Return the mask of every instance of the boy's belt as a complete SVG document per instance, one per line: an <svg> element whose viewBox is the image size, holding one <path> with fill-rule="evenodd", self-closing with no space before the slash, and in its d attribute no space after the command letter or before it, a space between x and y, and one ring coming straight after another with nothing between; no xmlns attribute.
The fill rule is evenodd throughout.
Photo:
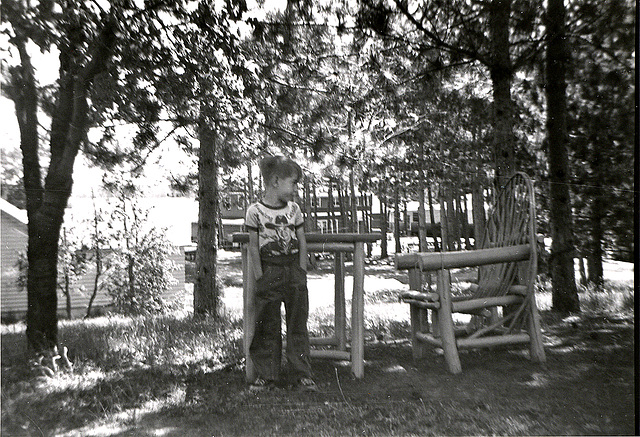
<svg viewBox="0 0 640 437"><path fill-rule="evenodd" d="M262 265L268 265L283 266L292 265L299 262L299 254L298 253L294 254L270 257L266 257L262 259Z"/></svg>

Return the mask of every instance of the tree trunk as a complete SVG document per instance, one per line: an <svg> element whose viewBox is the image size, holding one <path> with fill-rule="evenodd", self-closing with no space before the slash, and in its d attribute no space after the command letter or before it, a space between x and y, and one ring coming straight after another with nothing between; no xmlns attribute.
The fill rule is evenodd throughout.
<svg viewBox="0 0 640 437"><path fill-rule="evenodd" d="M394 188L394 233L395 249L395 253L402 253L401 247L400 232L400 213L399 206L400 208L399 193L399 187L397 183Z"/></svg>
<svg viewBox="0 0 640 437"><path fill-rule="evenodd" d="M28 219L27 274L27 293L28 305L26 319L26 333L29 346L35 352L51 349L57 344L57 301L56 286L58 239L62 220L58 217L62 210L49 200L47 209L42 208L44 193L38 154L39 144L37 127L39 123L37 115L38 101L35 77L30 57L26 51L26 41L18 40L16 44L21 58L21 68L15 72L12 78L15 88L15 93L12 97L15 104L16 114L20 131L22 158L24 173L23 181L25 188Z"/></svg>
<svg viewBox="0 0 640 437"><path fill-rule="evenodd" d="M452 187L450 186L444 190L445 195L444 202L445 200L446 220L446 226L448 238L448 249L452 251L455 250L459 250L460 246L460 239L459 228L456 211L454 206L453 193Z"/></svg>
<svg viewBox="0 0 640 437"><path fill-rule="evenodd" d="M425 194L424 158L424 145L421 141L419 150L418 171L418 227L419 249L420 252L426 252L428 248L426 229Z"/></svg>
<svg viewBox="0 0 640 437"><path fill-rule="evenodd" d="M99 287L99 280L101 276L102 272L102 262L99 247L95 251L95 260L96 272L94 278L93 284L93 288L87 307L85 318L89 318L91 315L92 306L97 294Z"/></svg>
<svg viewBox="0 0 640 437"><path fill-rule="evenodd" d="M65 273L65 282L64 286L65 288L64 292L66 303L66 307L67 319L70 320L72 319L72 312L71 289L71 283L70 278L68 273Z"/></svg>
<svg viewBox="0 0 640 437"><path fill-rule="evenodd" d="M441 243L442 251L445 252L450 250L449 236L448 227L448 216L446 208L445 199L445 189L441 184L440 191L440 197L439 201L440 205L440 223Z"/></svg>
<svg viewBox="0 0 640 437"><path fill-rule="evenodd" d="M123 190L121 194L122 210L122 220L124 233L127 263L127 275L128 277L127 284L129 288L129 296L132 297L136 294L135 289L134 259L132 253L131 234L129 230L127 211L127 198L125 193ZM137 225L134 217L134 222L131 228Z"/></svg>
<svg viewBox="0 0 640 437"><path fill-rule="evenodd" d="M464 238L465 242L465 250L471 250L471 245L469 233L468 213L467 202L467 198L464 193L457 198L458 204L460 208L461 213L460 217L462 237Z"/></svg>
<svg viewBox="0 0 640 437"><path fill-rule="evenodd" d="M381 218L380 222L382 239L381 237L381 259L384 259L388 257L387 237L388 223L388 209L386 200L386 196L382 193L380 193L380 208Z"/></svg>
<svg viewBox="0 0 640 437"><path fill-rule="evenodd" d="M427 186L428 201L430 218L430 224L432 231L432 236L434 243L434 251L439 252L440 250L440 244L438 243L437 232L437 228L435 220L435 215L433 205L433 197L431 189L431 184L428 183Z"/></svg>
<svg viewBox="0 0 640 437"><path fill-rule="evenodd" d="M319 208L317 192L317 188L315 178L312 183L313 208L314 224L314 231L318 231L319 219Z"/></svg>
<svg viewBox="0 0 640 437"><path fill-rule="evenodd" d="M579 251L578 263L578 267L580 279L580 285L585 286L587 285L588 281L587 276L584 259L582 252Z"/></svg>
<svg viewBox="0 0 640 437"><path fill-rule="evenodd" d="M39 352L52 349L57 343L57 262L58 240L62 217L61 212L49 211L47 215L39 211L34 218L29 219L28 258L27 286L28 294L27 325L27 339L34 352Z"/></svg>
<svg viewBox="0 0 640 437"><path fill-rule="evenodd" d="M361 186L361 193L360 197L362 206L362 211L363 219L361 228L361 232L366 233L370 233L372 230L372 214L372 198L366 194L365 189ZM372 255L373 244L369 241L366 245L367 253L366 251L367 257L371 257Z"/></svg>
<svg viewBox="0 0 640 437"><path fill-rule="evenodd" d="M587 266L588 274L588 281L594 284L598 287L602 286L604 282L603 274L603 256L602 243L604 236L602 221L602 213L605 209L602 199L597 193L593 198L589 213L589 230Z"/></svg>
<svg viewBox="0 0 640 437"><path fill-rule="evenodd" d="M546 71L547 119L546 124L548 146L550 213L552 243L551 251L552 301L553 309L561 313L580 311L576 285L573 259L574 251L572 229L572 214L569 190L569 177L568 156L566 140L566 64L568 52L565 43L565 10L563 0L549 0L547 9L548 37Z"/></svg>
<svg viewBox="0 0 640 437"><path fill-rule="evenodd" d="M252 172L252 167L253 163L250 159L247 164L247 180L248 198L245 199L245 210L252 202L253 204L255 196L254 191L254 186Z"/></svg>
<svg viewBox="0 0 640 437"><path fill-rule="evenodd" d="M328 195L328 206L327 204L328 212L328 218L329 222L328 224L328 228L331 233L335 233L335 226L337 225L337 221L335 216L333 194L333 182L332 178L329 178Z"/></svg>
<svg viewBox="0 0 640 437"><path fill-rule="evenodd" d="M359 223L358 214L358 210L357 199L355 191L355 181L354 170L355 169L351 168L349 174L350 201L351 228L351 232L355 233L359 233L359 228L358 221Z"/></svg>
<svg viewBox="0 0 640 437"><path fill-rule="evenodd" d="M310 220L311 212L311 192L309 178L305 174L303 182L303 214L305 219L304 222L304 228L305 232L313 232L315 229L314 223Z"/></svg>
<svg viewBox="0 0 640 437"><path fill-rule="evenodd" d="M95 196L92 189L92 201L94 210L93 225L94 229L93 229L94 261L95 259L96 272L94 277L92 294L91 295L87 307L86 318L90 317L93 303L97 294L99 286L99 282L102 272L102 261L100 249L101 240L98 226L99 222L99 217L95 202Z"/></svg>
<svg viewBox="0 0 640 437"><path fill-rule="evenodd" d="M483 238L486 226L486 216L484 206L484 200L483 189L478 180L474 180L472 184L472 211L474 226L474 244L475 248L481 248Z"/></svg>
<svg viewBox="0 0 640 437"><path fill-rule="evenodd" d="M63 257L64 266L63 264L63 293L65 297L66 303L66 307L67 319L70 320L72 319L71 302L71 284L69 260L68 254ZM67 254L70 252L66 235L66 230L64 227L62 230L63 253Z"/></svg>
<svg viewBox="0 0 640 437"><path fill-rule="evenodd" d="M603 252L602 245L604 238L603 221L606 209L606 200L603 198L602 189L594 188L590 190L590 203L587 208L588 216L588 224L589 228L587 242L587 259L588 281L600 288L604 282L603 273ZM598 147L593 148L591 159L592 171L592 180L591 185L596 188L604 177L601 165L602 157Z"/></svg>
<svg viewBox="0 0 640 437"><path fill-rule="evenodd" d="M511 0L493 0L490 6L490 16L489 20L492 56L490 71L493 89L493 113L494 127L493 146L494 160L496 167L496 181L503 184L514 171L514 155L515 141L513 131L513 104L510 93L513 71L510 58L509 45L509 21L511 9Z"/></svg>
<svg viewBox="0 0 640 437"><path fill-rule="evenodd" d="M343 232L349 229L348 222L347 213L347 209L345 205L345 197L342 190L338 184L336 188L337 188L339 203L341 223L343 227L339 230Z"/></svg>
<svg viewBox="0 0 640 437"><path fill-rule="evenodd" d="M198 165L199 174L198 178L199 184L198 244L196 254L196 280L194 286L194 313L201 315L207 314L217 316L220 308L220 290L216 279L217 273L217 219L219 198L218 193L218 164L216 158L217 145L218 139L215 133L209 128L207 123L203 121L199 127L199 139L200 143Z"/></svg>
<svg viewBox="0 0 640 437"><path fill-rule="evenodd" d="M77 48L71 44L60 50L61 70L58 91L52 117L50 141L50 163L43 189L38 152L38 101L34 71L26 47L26 40L19 34L13 41L20 57L20 66L12 71L10 95L15 104L20 134L25 190L27 197L28 233L27 312L26 320L27 326L26 333L29 346L35 353L53 349L57 343L57 260L60 232L65 210L72 187L73 166L81 143L86 137L88 108L87 94L94 76L104 70L115 42L114 26L112 21L106 21L104 26L90 47L86 58L80 61L74 56Z"/></svg>

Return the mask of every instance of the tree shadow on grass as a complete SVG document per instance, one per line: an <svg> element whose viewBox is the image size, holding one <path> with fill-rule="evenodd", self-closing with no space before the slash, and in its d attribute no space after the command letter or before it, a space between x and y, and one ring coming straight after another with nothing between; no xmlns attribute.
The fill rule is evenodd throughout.
<svg viewBox="0 0 640 437"><path fill-rule="evenodd" d="M365 377L359 381L351 377L349 363L329 360L314 360L313 367L320 391L312 394L282 389L256 394L247 390L241 366L195 375L183 380L185 397L182 401L143 415L116 435L230 435L352 435L357 434L378 435L484 435L495 434L520 435L630 435L634 433L634 387L633 326L628 320L620 323L604 319L580 318L577 322L547 319L545 330L547 363L539 364L529 362L527 351L504 348L473 350L461 353L463 373L456 376L448 373L442 356L431 349L424 360L412 360L410 345L405 341L367 343Z"/></svg>
<svg viewBox="0 0 640 437"><path fill-rule="evenodd" d="M24 378L3 365L2 435L156 435L179 436L202 435L461 435L594 435L632 435L634 431L634 328L632 318L588 316L563 319L544 313L543 324L547 362L540 364L529 362L527 351L504 348L473 350L461 353L462 374L454 375L447 372L443 357L433 349L429 349L424 359L413 361L409 343L404 339L368 342L365 349L365 378L357 380L352 377L348 361L313 360L313 368L320 390L316 393L306 393L282 388L264 393L251 393L245 383L242 362L215 367L206 361L181 365L138 366L122 370L85 369L81 375L59 375L54 378Z"/></svg>

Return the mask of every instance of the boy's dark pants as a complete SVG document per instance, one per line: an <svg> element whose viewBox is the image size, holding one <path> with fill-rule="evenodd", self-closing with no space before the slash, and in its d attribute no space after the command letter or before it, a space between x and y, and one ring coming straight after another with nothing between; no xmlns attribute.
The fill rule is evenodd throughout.
<svg viewBox="0 0 640 437"><path fill-rule="evenodd" d="M307 328L308 310L308 291L306 281L306 273L295 260L284 265L263 264L263 275L256 282L255 308L256 314L255 332L250 347L250 356L254 364L258 377L268 380L275 380L279 378L282 351L281 330L281 302L285 304L287 334L287 349L286 354L288 370L293 378L310 377L311 373L309 358L309 340Z"/></svg>

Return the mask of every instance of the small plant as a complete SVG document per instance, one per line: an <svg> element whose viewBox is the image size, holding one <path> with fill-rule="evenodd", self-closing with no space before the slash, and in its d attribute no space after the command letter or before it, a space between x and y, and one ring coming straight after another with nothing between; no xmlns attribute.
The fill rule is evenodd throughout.
<svg viewBox="0 0 640 437"><path fill-rule="evenodd" d="M630 289L623 293L621 307L622 311L628 312L632 312L633 313L635 309L635 296L634 291L631 287Z"/></svg>
<svg viewBox="0 0 640 437"><path fill-rule="evenodd" d="M621 312L633 311L634 305L634 297L633 288L625 284L620 284L607 281L604 285L600 287L589 284L583 287L579 293L581 306L581 309L586 312L598 314L617 314Z"/></svg>
<svg viewBox="0 0 640 437"><path fill-rule="evenodd" d="M66 306L67 316L70 320L72 316L71 306L72 308L71 295L72 287L87 270L87 260L77 233L72 228L68 233L66 228L62 228L61 239L58 251L58 286L66 300Z"/></svg>
<svg viewBox="0 0 640 437"><path fill-rule="evenodd" d="M171 272L175 269L175 265L168 256L175 250L162 232L154 227L149 227L147 219L148 211L144 211L136 204L135 188L132 183L124 184L114 183L112 189L116 190L120 201L111 215L110 221L112 249L109 257L105 259L104 286L107 293L113 298L116 309L123 314L158 314L168 312L174 306L162 296L176 281Z"/></svg>

